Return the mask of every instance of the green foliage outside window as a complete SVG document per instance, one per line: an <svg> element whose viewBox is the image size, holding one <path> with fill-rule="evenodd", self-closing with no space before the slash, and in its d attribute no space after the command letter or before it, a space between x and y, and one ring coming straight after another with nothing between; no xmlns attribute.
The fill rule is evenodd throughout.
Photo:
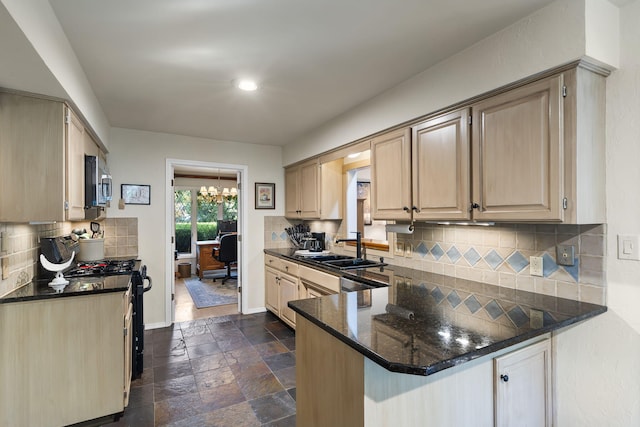
<svg viewBox="0 0 640 427"><path fill-rule="evenodd" d="M174 196L175 224L176 250L180 253L189 253L191 250L191 238L192 216L191 204L192 190L188 189L184 190L175 190ZM197 223L197 241L214 240L218 233L217 221L218 211L218 204L214 196L197 192L197 213L196 217ZM237 196L223 199L222 204L222 212L224 220L233 220L237 221L238 201Z"/></svg>

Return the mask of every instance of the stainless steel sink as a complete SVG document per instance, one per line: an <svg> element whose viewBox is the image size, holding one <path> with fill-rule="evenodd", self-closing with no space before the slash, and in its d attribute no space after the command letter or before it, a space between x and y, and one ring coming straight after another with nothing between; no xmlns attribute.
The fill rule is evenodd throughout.
<svg viewBox="0 0 640 427"><path fill-rule="evenodd" d="M320 262L336 261L341 260L347 260L354 259L356 258L346 255L331 254L329 255L323 255L307 257L308 260Z"/></svg>
<svg viewBox="0 0 640 427"><path fill-rule="evenodd" d="M354 258L350 257L349 259L342 259L322 261L325 265L334 267L343 270L362 268L381 266L387 265L383 263L370 260Z"/></svg>

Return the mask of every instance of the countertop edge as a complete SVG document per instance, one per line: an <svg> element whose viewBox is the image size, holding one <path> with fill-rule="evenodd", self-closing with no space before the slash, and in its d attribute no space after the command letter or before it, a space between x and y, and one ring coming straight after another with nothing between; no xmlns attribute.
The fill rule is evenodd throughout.
<svg viewBox="0 0 640 427"><path fill-rule="evenodd" d="M125 292L130 288L130 284L125 286L106 289L102 289L64 293L57 293L34 295L14 297L9 298L5 296L0 298L0 304L17 303L42 300L83 296L119 292ZM30 284L28 283L10 292L12 293L21 288Z"/></svg>
<svg viewBox="0 0 640 427"><path fill-rule="evenodd" d="M424 376L428 376L448 368L460 365L528 340L563 328L583 321L607 312L607 307L603 306L598 310L569 318L552 325L536 329L509 339L504 340L450 359L446 359L426 366L419 366L405 365L391 362L353 340L306 312L295 306L295 301L291 301L287 305L298 314L379 365L392 372Z"/></svg>

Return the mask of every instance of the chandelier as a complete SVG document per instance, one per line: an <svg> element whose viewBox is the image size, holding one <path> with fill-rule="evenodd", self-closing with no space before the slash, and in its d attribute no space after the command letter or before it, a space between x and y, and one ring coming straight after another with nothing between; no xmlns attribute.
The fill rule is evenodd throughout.
<svg viewBox="0 0 640 427"><path fill-rule="evenodd" d="M211 186L207 189L205 185L200 188L200 193L204 195L209 195L216 199L216 203L221 203L225 199L229 200L229 199L237 196L237 189L234 187L229 188L225 186L221 191L220 180L220 174L218 170L218 186Z"/></svg>

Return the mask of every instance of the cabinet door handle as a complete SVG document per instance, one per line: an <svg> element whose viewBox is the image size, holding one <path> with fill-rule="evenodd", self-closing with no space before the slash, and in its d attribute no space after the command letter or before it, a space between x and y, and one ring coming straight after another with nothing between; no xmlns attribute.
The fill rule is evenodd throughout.
<svg viewBox="0 0 640 427"><path fill-rule="evenodd" d="M509 376L507 374L504 374L500 375L501 380L504 382L508 382L509 380Z"/></svg>
<svg viewBox="0 0 640 427"><path fill-rule="evenodd" d="M403 210L406 212L408 212L411 210L406 206L404 208L403 206Z"/></svg>
<svg viewBox="0 0 640 427"><path fill-rule="evenodd" d="M414 211L417 213L420 213L420 209L415 206L413 206L412 209Z"/></svg>
<svg viewBox="0 0 640 427"><path fill-rule="evenodd" d="M475 203L472 203L470 207L470 211L474 209L478 209L478 210L480 209L480 205L479 204L474 202Z"/></svg>

